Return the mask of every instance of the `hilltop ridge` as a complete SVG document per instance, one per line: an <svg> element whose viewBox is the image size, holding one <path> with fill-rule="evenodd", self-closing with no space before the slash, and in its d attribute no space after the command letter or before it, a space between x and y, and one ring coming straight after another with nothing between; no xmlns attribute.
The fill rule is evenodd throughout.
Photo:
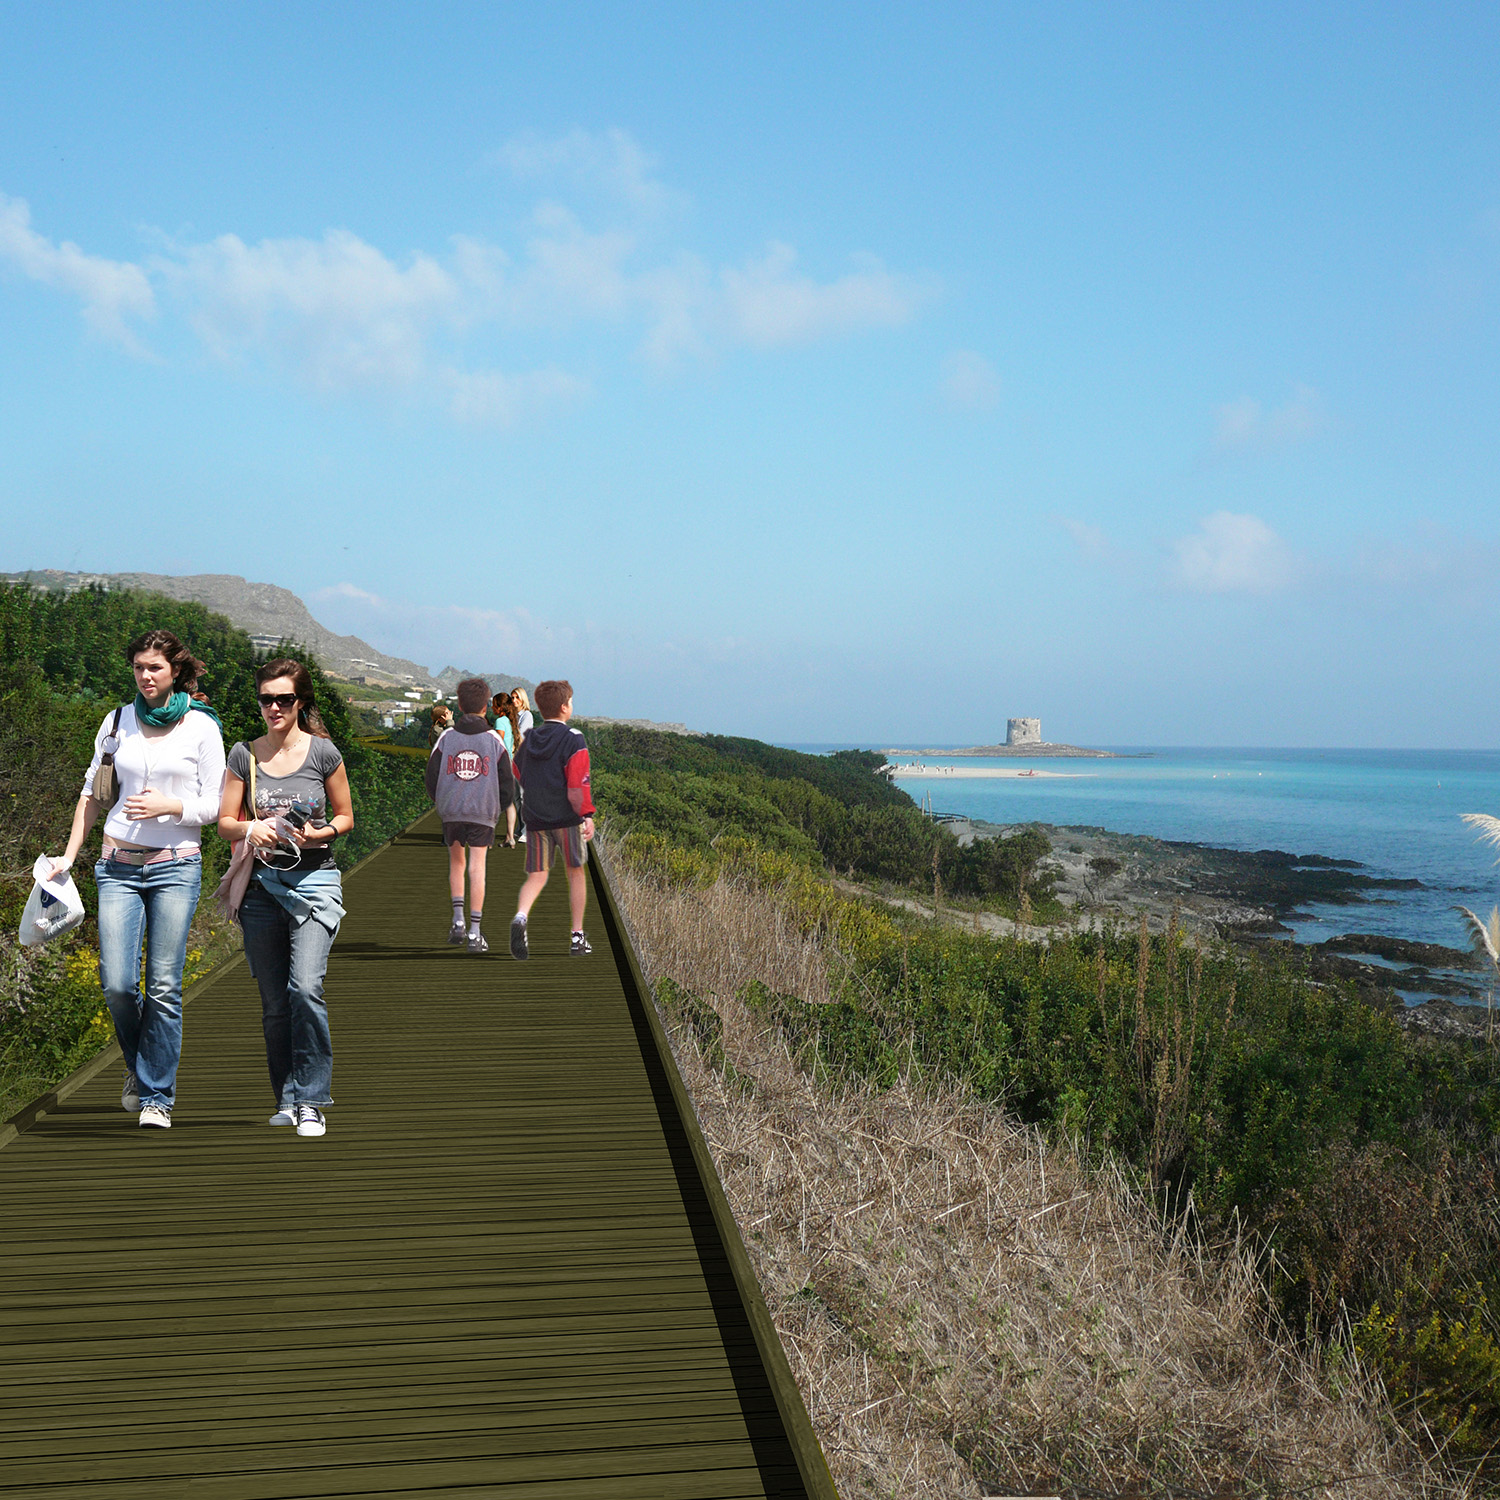
<svg viewBox="0 0 1500 1500"><path fill-rule="evenodd" d="M35 568L0 574L0 582L25 583L34 588L70 593L89 586L157 593L176 600L198 603L222 615L249 634L256 644L269 649L281 640L294 641L310 649L325 672L349 679L373 679L450 692L462 677L484 676L496 692L520 685L532 692L534 683L512 673L475 671L448 665L435 674L419 663L385 653L361 638L332 631L318 621L301 598L284 587L227 574L167 575L131 572L106 574Z"/></svg>

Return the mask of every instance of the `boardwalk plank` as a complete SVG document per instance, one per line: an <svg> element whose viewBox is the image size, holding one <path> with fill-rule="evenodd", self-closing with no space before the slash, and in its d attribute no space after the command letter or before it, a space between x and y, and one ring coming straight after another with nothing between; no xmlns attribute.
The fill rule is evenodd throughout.
<svg viewBox="0 0 1500 1500"><path fill-rule="evenodd" d="M533 916L533 960L517 966L502 951L522 867L518 851L491 855L489 908L496 953L482 960L447 946L446 856L430 820L354 873L327 983L337 1063L328 1137L310 1142L270 1126L255 987L242 965L221 975L189 1005L173 1130L145 1132L118 1108L118 1069L105 1068L0 1149L0 1352L8 1377L0 1428L0 1494L260 1500L345 1496L609 1499L806 1495L747 1324L727 1311L738 1293L700 1193L683 1196L682 1156L624 987L630 982L603 942L582 962L567 957L565 882L552 882Z"/></svg>

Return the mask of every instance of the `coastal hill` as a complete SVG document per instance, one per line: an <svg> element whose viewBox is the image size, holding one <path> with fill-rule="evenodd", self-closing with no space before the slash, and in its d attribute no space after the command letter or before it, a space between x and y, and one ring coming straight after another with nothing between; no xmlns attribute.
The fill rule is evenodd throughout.
<svg viewBox="0 0 1500 1500"><path fill-rule="evenodd" d="M172 599L197 603L228 618L265 650L284 640L309 648L325 671L336 677L379 684L451 691L464 676L485 676L494 691L507 691L518 685L534 690L531 680L501 672L475 672L449 665L436 675L419 663L386 654L359 637L334 633L316 620L300 597L285 588L232 575L217 574L178 576L141 573L94 574L45 569L0 574L0 582L29 584L32 588L67 593L86 587L158 593Z"/></svg>

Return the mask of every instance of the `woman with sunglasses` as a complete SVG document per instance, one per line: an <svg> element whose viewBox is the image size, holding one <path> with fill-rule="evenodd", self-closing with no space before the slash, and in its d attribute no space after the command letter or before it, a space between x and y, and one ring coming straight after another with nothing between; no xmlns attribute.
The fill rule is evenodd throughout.
<svg viewBox="0 0 1500 1500"><path fill-rule="evenodd" d="M229 841L246 840L255 857L254 872L239 912L247 961L260 989L268 1067L277 1108L269 1124L295 1126L298 1136L322 1136L327 1129L323 1109L331 1103L332 1050L323 986L329 953L344 912L334 849L335 838L352 830L354 822L347 771L317 711L310 675L300 662L282 658L265 663L256 674L258 701L267 732L255 741L236 744L229 756L217 829ZM253 785L253 807L247 807L247 790Z"/></svg>
<svg viewBox="0 0 1500 1500"><path fill-rule="evenodd" d="M195 688L204 666L173 633L157 628L137 637L124 648L138 689L135 699L104 716L63 857L53 862L53 875L70 868L101 811L105 816L101 857L96 866L101 983L126 1066L121 1102L141 1126L170 1128L182 1039L182 988L185 957L202 878L201 829L219 809L224 770L224 753L218 718ZM117 789L103 800L94 795L105 765L112 766Z"/></svg>

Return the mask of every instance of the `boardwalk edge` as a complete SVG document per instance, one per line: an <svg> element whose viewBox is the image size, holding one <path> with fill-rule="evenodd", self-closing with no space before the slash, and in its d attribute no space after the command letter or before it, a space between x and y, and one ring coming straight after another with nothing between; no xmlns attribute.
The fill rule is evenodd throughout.
<svg viewBox="0 0 1500 1500"><path fill-rule="evenodd" d="M809 1500L839 1500L839 1496L723 1187L688 1091L678 1068L627 925L616 899L604 861L596 843L588 863L595 895L605 923L626 961L626 972L621 976L640 1010L666 1080L750 1327Z"/></svg>

